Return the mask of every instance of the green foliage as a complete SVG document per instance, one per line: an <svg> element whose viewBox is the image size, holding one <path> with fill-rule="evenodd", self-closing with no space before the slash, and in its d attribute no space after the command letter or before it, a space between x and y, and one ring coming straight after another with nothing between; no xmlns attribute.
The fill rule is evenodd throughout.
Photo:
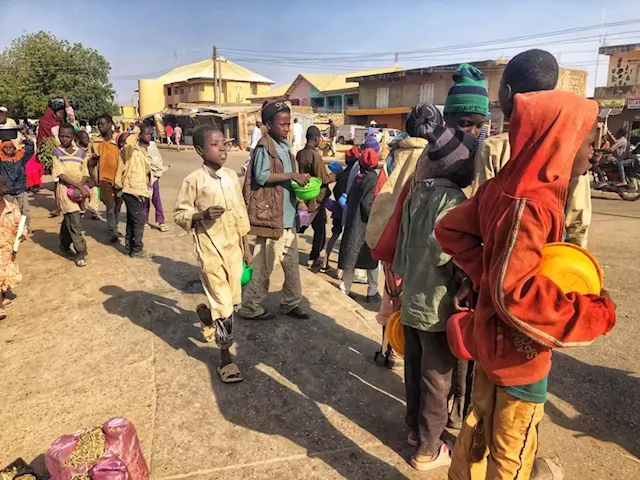
<svg viewBox="0 0 640 480"><path fill-rule="evenodd" d="M114 103L114 90L108 79L110 68L109 62L94 49L84 47L79 43L71 44L65 40L60 40L49 33L41 31L37 33L23 35L14 40L9 47L0 54L0 103L8 108L11 116L15 118L39 118L46 108L50 98L67 96L77 105L76 118L93 122L103 113L118 114L118 108Z"/></svg>
<svg viewBox="0 0 640 480"><path fill-rule="evenodd" d="M37 153L37 157L39 161L43 164L45 169L51 170L53 165L53 152L57 146L57 143L55 137L49 137L44 140L38 143Z"/></svg>

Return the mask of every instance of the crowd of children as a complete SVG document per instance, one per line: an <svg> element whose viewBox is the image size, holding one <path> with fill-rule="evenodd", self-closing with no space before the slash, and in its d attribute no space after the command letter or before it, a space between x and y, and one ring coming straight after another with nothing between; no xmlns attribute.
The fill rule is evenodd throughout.
<svg viewBox="0 0 640 480"><path fill-rule="evenodd" d="M586 345L615 326L615 306L605 289L598 295L564 294L551 279L538 274L544 244L564 240L585 247L591 212L589 190L585 175L591 166L598 114L597 103L567 92L555 91L559 65L547 51L531 50L515 56L506 68L500 86L500 105L509 122L509 132L478 142L489 111L487 83L479 69L465 63L457 69L442 115L436 106L426 103L413 108L406 121L407 137L393 144L389 155L379 159L380 145L370 132L362 148L354 147L345 153L346 168L329 173L319 152L320 132L314 125L306 131L306 146L294 158L287 140L292 114L284 102L265 103L261 112L266 131L253 145L242 189L235 172L224 166L227 155L222 133L213 126L198 127L193 134L193 144L204 165L184 179L172 214L176 223L190 234L207 302L196 307L206 341L215 341L221 353L217 371L223 383L236 383L245 378L228 351L234 342L234 312L254 321L276 318L262 307L274 266L281 264L285 277L280 312L298 318L310 317L302 308L297 239L301 209L310 214L314 236L310 265L327 272L331 253L341 233L338 266L342 273L341 291L350 294L357 268L367 270L367 301L381 303L378 319L383 329L393 312L399 312L404 331L407 442L416 449L409 463L420 471L449 466L450 480L562 478L562 469L552 459L536 459L538 425L543 416L552 349ZM112 119L107 114L98 119L98 133L92 138L56 117L52 109L50 123L59 142L53 161L57 208L63 214L59 247L81 266L87 265L87 246L82 234L82 211L97 215L98 193L107 210L107 224L112 242L119 242L118 217L122 203L127 207L125 250L133 258L151 257L143 248L143 235L152 203L161 232L166 229L158 182L165 168L152 138L152 125L142 124L137 132L116 137ZM11 141L0 144L0 264L1 319L6 317L7 293L21 281L13 249L21 214L28 217L25 165L34 148L28 140L19 151ZM297 199L291 182L304 186L311 176L321 178L320 196L304 202ZM403 363L392 349L376 354L377 363L391 368ZM454 447L444 436L446 426L461 429ZM378 292L378 262L383 266L385 282L384 298ZM245 267L255 268L248 288L240 288ZM325 246L327 212L332 213L332 234ZM247 235L256 236L253 254ZM473 184L470 199L462 190Z"/></svg>

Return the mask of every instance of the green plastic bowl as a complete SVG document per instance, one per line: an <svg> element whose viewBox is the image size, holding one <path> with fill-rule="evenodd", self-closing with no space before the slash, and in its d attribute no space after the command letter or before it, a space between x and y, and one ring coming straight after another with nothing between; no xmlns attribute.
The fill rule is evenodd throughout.
<svg viewBox="0 0 640 480"><path fill-rule="evenodd" d="M322 183L320 179L316 177L311 177L308 182L305 186L301 186L294 181L291 182L292 188L297 197L302 200L309 200L317 197L320 193Z"/></svg>
<svg viewBox="0 0 640 480"><path fill-rule="evenodd" d="M253 265L249 266L246 262L243 262L243 271L241 279L241 285L243 286L247 285L250 281L252 277L253 269Z"/></svg>

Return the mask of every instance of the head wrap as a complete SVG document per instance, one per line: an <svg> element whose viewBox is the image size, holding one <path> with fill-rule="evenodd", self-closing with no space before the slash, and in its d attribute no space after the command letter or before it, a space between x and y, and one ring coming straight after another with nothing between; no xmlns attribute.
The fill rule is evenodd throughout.
<svg viewBox="0 0 640 480"><path fill-rule="evenodd" d="M459 66L453 76L454 84L449 91L444 108L444 113L474 113L483 115L487 115L489 111L489 102L487 90L487 83L483 74L480 70L466 63Z"/></svg>
<svg viewBox="0 0 640 480"><path fill-rule="evenodd" d="M24 149L17 149L14 142L10 140L5 140L0 143L0 160L10 162L17 162L23 159L24 153ZM15 148L14 155L10 157L4 152L4 146L11 146Z"/></svg>
<svg viewBox="0 0 640 480"><path fill-rule="evenodd" d="M345 161L348 165L356 162L360 159L361 153L360 148L356 146L352 146L349 150L345 151Z"/></svg>
<svg viewBox="0 0 640 480"><path fill-rule="evenodd" d="M438 126L428 136L427 152L432 172L434 176L444 176L452 173L464 166L466 162L473 161L473 155L477 146L477 142L474 136L464 131Z"/></svg>
<svg viewBox="0 0 640 480"><path fill-rule="evenodd" d="M7 113L8 113L8 111L7 107L2 106L1 108L0 106L0 111Z"/></svg>
<svg viewBox="0 0 640 480"><path fill-rule="evenodd" d="M359 159L360 171L356 177L356 181L359 183L362 183L364 176L365 172L375 169L377 167L379 159L377 152L372 149L365 149Z"/></svg>
<svg viewBox="0 0 640 480"><path fill-rule="evenodd" d="M373 134L368 134L365 139L364 143L362 147L363 151L369 149L373 150L377 154L380 150L380 145Z"/></svg>
<svg viewBox="0 0 640 480"><path fill-rule="evenodd" d="M431 103L424 103L413 107L406 121L406 130L410 137L414 137L427 138L427 134L432 132L436 126L442 126L444 123L442 115L439 109Z"/></svg>
<svg viewBox="0 0 640 480"><path fill-rule="evenodd" d="M286 113L290 113L290 109L285 102L278 101L276 102L268 103L262 107L262 121L265 125L268 122L279 113L283 112Z"/></svg>

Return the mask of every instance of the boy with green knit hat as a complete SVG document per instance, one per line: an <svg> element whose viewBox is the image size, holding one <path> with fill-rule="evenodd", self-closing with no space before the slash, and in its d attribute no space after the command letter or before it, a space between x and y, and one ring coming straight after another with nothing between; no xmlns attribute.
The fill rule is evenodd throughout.
<svg viewBox="0 0 640 480"><path fill-rule="evenodd" d="M489 110L489 102L487 88L487 82L483 73L477 68L469 64L465 63L459 66L453 76L454 85L450 88L444 107L444 120L448 127L464 131L478 138L486 121ZM454 369L451 387L451 401L448 427L460 430L465 414L465 402L467 395L467 386L470 382L469 362L457 359Z"/></svg>
<svg viewBox="0 0 640 480"><path fill-rule="evenodd" d="M454 85L450 89L444 107L444 119L447 126L470 133L477 138L480 133L489 112L489 103L486 80L484 74L478 69L470 64L464 63L459 66L453 76Z"/></svg>

